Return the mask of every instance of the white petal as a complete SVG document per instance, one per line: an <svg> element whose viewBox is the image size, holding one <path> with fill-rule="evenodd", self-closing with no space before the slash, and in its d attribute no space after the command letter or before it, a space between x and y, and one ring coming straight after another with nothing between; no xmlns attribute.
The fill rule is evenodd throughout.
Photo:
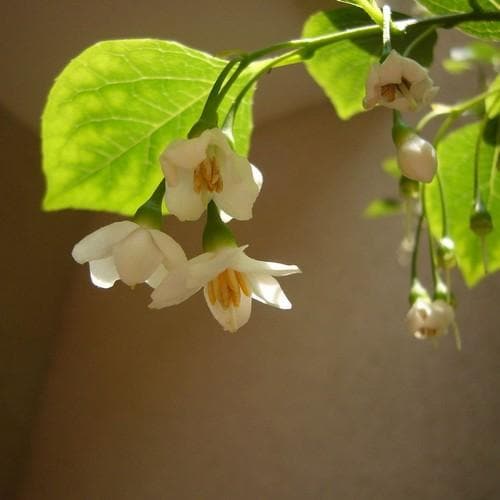
<svg viewBox="0 0 500 500"><path fill-rule="evenodd" d="M301 270L295 265L289 265L273 262L260 261L249 257L243 253L237 258L237 262L233 266L233 268L241 272L263 274L268 274L274 276L284 276L297 273L301 273Z"/></svg>
<svg viewBox="0 0 500 500"><path fill-rule="evenodd" d="M183 249L172 237L161 231L153 229L149 231L157 247L163 255L164 259L163 263L168 269L187 263L187 258Z"/></svg>
<svg viewBox="0 0 500 500"><path fill-rule="evenodd" d="M437 169L437 161L435 149L430 143L414 133L405 138L397 149L397 156L398 164L403 174L408 178L422 182L431 182Z"/></svg>
<svg viewBox="0 0 500 500"><path fill-rule="evenodd" d="M210 198L202 193L196 193L193 186L193 172L185 169L179 170L178 173L177 185L173 187L166 186L165 200L168 211L182 221L189 220L197 220L203 213Z"/></svg>
<svg viewBox="0 0 500 500"><path fill-rule="evenodd" d="M415 303L411 307L407 314L406 319L406 325L408 330L410 334L415 334L422 328L426 326L428 319L432 313L432 309L431 305L427 300L421 299L417 299Z"/></svg>
<svg viewBox="0 0 500 500"><path fill-rule="evenodd" d="M404 58L399 54L396 51L392 50L389 55L381 65L379 72L379 83L381 86L392 83L398 84L401 83L404 62Z"/></svg>
<svg viewBox="0 0 500 500"><path fill-rule="evenodd" d="M208 307L215 318L221 325L225 331L236 332L241 327L248 322L251 312L251 298L243 294L242 293L240 307L235 307L231 306L225 309L217 302L215 304L211 304L206 287L204 289L204 294Z"/></svg>
<svg viewBox="0 0 500 500"><path fill-rule="evenodd" d="M252 171L252 175L254 180L257 185L259 192L261 191L263 183L263 176L261 172L257 167L252 164L250 164ZM228 214L223 210L219 208L219 210L220 216L223 222L226 223L232 220L234 218L232 216Z"/></svg>
<svg viewBox="0 0 500 500"><path fill-rule="evenodd" d="M266 274L252 274L250 273L245 275L249 281L252 288L253 297L266 304L282 309L291 309L292 305L286 296L277 280L271 276Z"/></svg>
<svg viewBox="0 0 500 500"><path fill-rule="evenodd" d="M159 286L159 285L165 278L168 272L164 265L160 264L156 270L154 272L146 281L146 282L150 287L155 288Z"/></svg>
<svg viewBox="0 0 500 500"><path fill-rule="evenodd" d="M363 101L363 106L367 109L371 109L377 104L380 97L380 91L379 76L380 64L378 63L374 63L371 68L366 82L365 91L365 97Z"/></svg>
<svg viewBox="0 0 500 500"><path fill-rule="evenodd" d="M187 274L187 267L185 266L170 271L158 286L151 294L152 301L149 305L149 308L157 309L174 305L181 303L199 290L202 286L194 287L188 287L186 282Z"/></svg>
<svg viewBox="0 0 500 500"><path fill-rule="evenodd" d="M164 170L170 165L184 169L193 170L206 158L206 150L208 145L209 137L205 133L200 136L195 138L175 141L170 144L162 154L160 158L160 162Z"/></svg>
<svg viewBox="0 0 500 500"><path fill-rule="evenodd" d="M116 267L122 281L131 286L144 282L154 273L163 260L163 255L156 246L148 230L139 228L114 247L113 252Z"/></svg>
<svg viewBox="0 0 500 500"><path fill-rule="evenodd" d="M252 209L259 192L259 188L253 177L252 169L248 160L233 153L225 162L221 162L220 167L220 171L223 181L223 190L219 193L214 193L214 199L218 207L229 215L240 220L249 220L252 216Z"/></svg>
<svg viewBox="0 0 500 500"><path fill-rule="evenodd" d="M101 259L90 261L89 266L90 274L92 283L97 287L106 288L111 288L119 278L118 272L114 263L114 257L112 256Z"/></svg>
<svg viewBox="0 0 500 500"><path fill-rule="evenodd" d="M418 82L422 80L428 80L432 84L428 76L428 71L422 66L414 60L410 58L401 57L402 65L402 75L405 79L411 83Z"/></svg>
<svg viewBox="0 0 500 500"><path fill-rule="evenodd" d="M105 226L88 235L75 245L72 252L73 259L81 264L93 260L101 259L110 256L114 245L121 241L133 231L139 227L136 223L129 221L120 221Z"/></svg>

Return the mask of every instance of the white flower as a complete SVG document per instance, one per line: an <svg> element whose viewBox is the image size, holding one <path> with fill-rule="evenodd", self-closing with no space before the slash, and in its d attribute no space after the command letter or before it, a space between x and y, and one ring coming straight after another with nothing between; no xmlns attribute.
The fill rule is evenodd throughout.
<svg viewBox="0 0 500 500"><path fill-rule="evenodd" d="M371 68L366 84L366 94L363 104L366 109L371 109L378 104L401 111L417 111L423 105L429 104L439 89L433 86L433 82L428 75L428 71L414 60L402 56L393 49L383 63L375 63Z"/></svg>
<svg viewBox="0 0 500 500"><path fill-rule="evenodd" d="M213 199L219 208L230 216L240 220L249 220L252 216L252 208L260 189L252 173L252 167L247 159L236 154L231 148L227 139L219 129L205 130L199 137L175 141L169 145L160 158L161 163L166 182L166 202L169 212L175 215L181 220L196 220L201 216L209 202Z"/></svg>
<svg viewBox="0 0 500 500"><path fill-rule="evenodd" d="M84 238L73 247L72 256L80 265L89 261L90 277L95 286L106 288L112 287L116 280L120 279L125 283L132 287L139 283L145 282L153 287L159 284L169 269L185 264L187 260L184 252L179 244L166 234L158 230L145 228L131 221L120 221L103 227L95 231Z"/></svg>
<svg viewBox="0 0 500 500"><path fill-rule="evenodd" d="M225 247L214 252L207 252L189 261L187 265L168 273L163 281L153 292L150 308L160 308L177 304L185 300L203 287L207 304L213 315L226 331L234 332L248 321L250 316L252 298L281 309L290 309L292 306L274 276L283 276L301 272L297 266L256 260L249 257L244 253L246 246L241 247Z"/></svg>
<svg viewBox="0 0 500 500"><path fill-rule="evenodd" d="M414 180L427 183L432 181L437 168L437 161L436 152L432 144L425 140L415 133L409 133L404 136L397 146L397 162L404 176Z"/></svg>
<svg viewBox="0 0 500 500"><path fill-rule="evenodd" d="M419 339L427 339L436 337L445 334L454 320L454 310L448 303L442 300L436 300L432 302L424 298L418 298L410 309L406 318L406 323L409 332Z"/></svg>

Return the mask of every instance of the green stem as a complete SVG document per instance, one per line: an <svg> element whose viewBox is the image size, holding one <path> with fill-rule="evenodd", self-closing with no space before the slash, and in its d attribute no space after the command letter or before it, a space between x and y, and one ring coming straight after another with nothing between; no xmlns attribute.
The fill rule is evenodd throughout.
<svg viewBox="0 0 500 500"><path fill-rule="evenodd" d="M429 249L429 255L431 267L431 271L433 284L433 289L436 290L439 279L437 272L435 254L433 242L433 238L429 224L427 224L427 228ZM426 186L424 183L422 186L421 204L422 202L422 217L427 220L426 199Z"/></svg>
<svg viewBox="0 0 500 500"><path fill-rule="evenodd" d="M444 193L442 181L438 169L436 172L436 177L438 186L440 201L441 208L442 224L442 236L443 238L448 236L448 231L447 214L445 202L444 197Z"/></svg>
<svg viewBox="0 0 500 500"><path fill-rule="evenodd" d="M421 230L424 218L423 214L421 214L418 221L417 226L415 233L414 246L412 255L411 268L411 278L410 283L413 283L417 276L418 254L419 245L421 234Z"/></svg>
<svg viewBox="0 0 500 500"><path fill-rule="evenodd" d="M382 31L383 29L382 38L383 44L381 56L380 60L383 61L387 58L390 53L392 49L391 40L391 9L389 5L384 5L382 10L383 18L383 24Z"/></svg>
<svg viewBox="0 0 500 500"><path fill-rule="evenodd" d="M488 116L489 115L485 114L480 124L479 134L478 135L475 148L474 163L474 181L473 186L474 200L474 204L478 204L481 203L481 198L479 182L479 172L480 148L483 137L484 130L488 121Z"/></svg>
<svg viewBox="0 0 500 500"><path fill-rule="evenodd" d="M408 57L419 44L424 41L427 37L428 36L437 29L436 26L431 26L425 30L412 41L406 48L403 54L403 56Z"/></svg>
<svg viewBox="0 0 500 500"><path fill-rule="evenodd" d="M165 192L165 181L162 180L148 200L144 204L139 207L134 216L134 221L141 225L155 229L160 229L162 225L162 205Z"/></svg>

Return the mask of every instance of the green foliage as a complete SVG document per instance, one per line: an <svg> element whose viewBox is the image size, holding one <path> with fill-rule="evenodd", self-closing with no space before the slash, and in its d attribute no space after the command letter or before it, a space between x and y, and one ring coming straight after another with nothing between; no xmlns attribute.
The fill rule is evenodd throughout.
<svg viewBox="0 0 500 500"><path fill-rule="evenodd" d="M371 202L365 210L363 215L367 218L378 218L387 216L392 215L400 214L402 210L402 205L400 200L391 198L385 198L381 199L377 199Z"/></svg>
<svg viewBox="0 0 500 500"><path fill-rule="evenodd" d="M500 7L500 0L418 0L420 4L427 8L432 14L452 14L476 11L483 12L498 12ZM490 40L500 40L500 22L496 21L483 21L477 22L464 23L457 27L463 31L479 38Z"/></svg>
<svg viewBox="0 0 500 500"><path fill-rule="evenodd" d="M382 11L375 0L338 0L339 2L355 6L360 8L366 12L372 19L372 20L378 24L383 24L383 15Z"/></svg>
<svg viewBox="0 0 500 500"><path fill-rule="evenodd" d="M480 128L478 122L463 127L448 135L440 144L438 148L439 171L442 182L446 207L449 234L455 242L458 265L468 285L472 286L485 276L481 240L470 230L469 223L473 201L473 180L476 145ZM491 120L487 125L480 144L479 165L479 184L483 201L492 217L494 229L486 238L486 243L490 272L500 269L500 177L498 169L498 119ZM436 178L427 190L427 209L432 231L438 239L441 235L442 230L441 209L438 185Z"/></svg>
<svg viewBox="0 0 500 500"><path fill-rule="evenodd" d="M486 112L487 112L489 118L493 118L497 117L500 113L500 75L496 77L496 78L489 87L490 91L496 91L496 92L488 96L485 101Z"/></svg>
<svg viewBox="0 0 500 500"><path fill-rule="evenodd" d="M324 90L332 102L340 118L347 119L363 110L362 101L365 94L365 83L371 65L379 59L382 47L382 32L354 40L343 40L317 50L313 57L306 61L307 69L315 80ZM325 35L362 26L373 25L371 18L361 10L353 7L347 7L330 11L319 12L313 15L307 20L303 30L303 37L311 37ZM428 66L432 61L432 52L436 39L436 35L433 31L417 45L411 56L424 65ZM393 36L392 41L393 47L401 53L413 40L424 32L427 28L417 27L409 27L406 34ZM394 14L394 19L402 18L402 15Z"/></svg>
<svg viewBox="0 0 500 500"><path fill-rule="evenodd" d="M398 165L396 157L388 157L383 160L382 165L382 170L389 175L394 178L399 179L401 176L401 172Z"/></svg>
<svg viewBox="0 0 500 500"><path fill-rule="evenodd" d="M465 71L476 68L478 64L496 65L500 60L500 52L498 48L488 43L476 41L463 47L453 47L450 52L450 58L443 60L443 65L446 70L452 74L459 74Z"/></svg>
<svg viewBox="0 0 500 500"><path fill-rule="evenodd" d="M43 206L46 211L70 208L110 211L130 216L154 191L162 176L158 158L170 141L184 137L198 118L211 87L226 62L202 52L171 42L144 39L101 42L92 46L70 62L57 79L49 95L42 120L43 166L47 182L47 191ZM247 154L252 126L250 92L240 108L234 129L235 147L240 154ZM221 107L221 117L228 110L230 103L252 74L252 70L245 72L232 89Z"/></svg>

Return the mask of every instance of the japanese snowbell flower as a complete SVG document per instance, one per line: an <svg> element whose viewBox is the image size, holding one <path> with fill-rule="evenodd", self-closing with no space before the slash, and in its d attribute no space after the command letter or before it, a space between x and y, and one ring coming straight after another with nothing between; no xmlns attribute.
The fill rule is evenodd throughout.
<svg viewBox="0 0 500 500"><path fill-rule="evenodd" d="M187 259L181 246L166 234L159 230L145 228L132 221L122 221L107 225L89 234L73 247L72 257L80 264L89 262L90 276L94 285L103 288L110 288L119 279L131 287L144 282L153 287L158 285L170 269L185 264Z"/></svg>
<svg viewBox="0 0 500 500"><path fill-rule="evenodd" d="M409 133L396 145L397 155L397 161L403 175L413 180L426 183L431 182L436 172L437 166L437 157L435 149L430 143L415 133Z"/></svg>
<svg viewBox="0 0 500 500"><path fill-rule="evenodd" d="M412 306L407 314L406 320L406 324L409 332L419 339L427 339L436 337L447 333L448 328L454 322L454 310L448 303L440 299L432 301L426 298L418 298Z"/></svg>
<svg viewBox="0 0 500 500"><path fill-rule="evenodd" d="M424 105L429 104L439 89L434 85L426 69L412 59L401 56L397 51L392 50L386 59L381 63L375 63L371 68L366 83L366 93L363 103L365 109L373 109L377 104L404 112L409 111L417 111Z"/></svg>
<svg viewBox="0 0 500 500"><path fill-rule="evenodd" d="M250 317L252 298L279 309L291 309L292 306L275 277L288 275L301 272L297 266L256 260L247 256L244 251L248 246L236 247L221 247L213 252L207 252L189 261L185 267L176 269L167 275L151 295L152 301L149 307L156 309L177 304L185 300L202 288L208 306L213 315L226 331L234 332L247 323Z"/></svg>
<svg viewBox="0 0 500 500"><path fill-rule="evenodd" d="M175 141L169 145L160 158L166 184L165 198L169 212L175 215L181 220L197 220L205 210L208 203L213 199L219 208L231 217L241 220L249 220L252 216L252 208L259 192L259 187L252 173L252 167L246 158L240 156L233 151L226 137L220 129L215 128L203 131L199 137Z"/></svg>

